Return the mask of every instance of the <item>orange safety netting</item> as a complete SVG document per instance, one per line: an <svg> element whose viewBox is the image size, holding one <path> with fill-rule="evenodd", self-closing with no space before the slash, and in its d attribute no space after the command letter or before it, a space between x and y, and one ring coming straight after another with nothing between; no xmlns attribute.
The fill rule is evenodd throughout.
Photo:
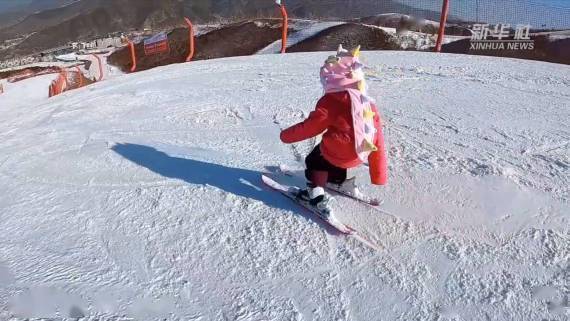
<svg viewBox="0 0 570 321"><path fill-rule="evenodd" d="M67 73L66 71L62 69L58 75L58 77L53 81L49 87L49 97L52 97L60 94L64 92L67 88Z"/></svg>
<svg viewBox="0 0 570 321"><path fill-rule="evenodd" d="M75 66L76 71L68 71L62 68L58 76L49 87L49 97L53 97L62 93L69 90L80 88L96 81L92 80L85 77L78 66Z"/></svg>

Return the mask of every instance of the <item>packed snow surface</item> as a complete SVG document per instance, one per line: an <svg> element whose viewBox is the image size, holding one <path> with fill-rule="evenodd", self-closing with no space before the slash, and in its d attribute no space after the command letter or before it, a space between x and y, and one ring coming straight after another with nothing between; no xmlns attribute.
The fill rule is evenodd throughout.
<svg viewBox="0 0 570 321"><path fill-rule="evenodd" d="M570 67L547 63L486 57L409 52L364 52L371 95L376 97L384 119L390 163L390 184L385 187L370 186L365 166L354 171L367 194L386 200L380 211L337 196L338 219L353 226L383 249L377 251L356 239L341 236L283 196L262 186L260 174L281 163L302 169L301 161L313 145L313 140L291 146L279 143L279 130L306 117L322 94L317 69L329 53L251 56L172 65L108 80L49 99L32 99L27 105L15 104L8 94L0 95L0 320L18 320L27 317L90 317L94 320L298 320L566 320L570 317L569 221Z"/></svg>
<svg viewBox="0 0 570 321"><path fill-rule="evenodd" d="M22 111L21 107L31 107L43 102L47 99L51 82L57 78L58 74L48 74L44 75L38 76L13 83L8 82L3 79L0 82L4 89L4 93L0 94L0 113L4 115L0 121L2 123L7 120L5 113L23 112ZM6 134L6 128L1 127L0 130L1 135ZM7 156L3 152L0 157Z"/></svg>

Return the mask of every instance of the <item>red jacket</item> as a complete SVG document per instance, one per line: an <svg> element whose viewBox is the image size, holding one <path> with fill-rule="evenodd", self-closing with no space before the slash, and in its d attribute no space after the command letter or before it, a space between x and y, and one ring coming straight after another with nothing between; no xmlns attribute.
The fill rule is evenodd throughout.
<svg viewBox="0 0 570 321"><path fill-rule="evenodd" d="M324 132L320 148L325 159L335 166L342 168L354 168L362 163L355 150L354 133L351 109L352 109L350 95L346 92L328 93L320 99L315 109L306 120L282 131L280 137L284 143L294 143L314 137ZM374 121L377 132L374 143L378 148L378 152L372 152L368 158L370 175L372 183L376 185L385 185L387 181L387 163L380 117L376 106L372 105L373 112L375 112Z"/></svg>

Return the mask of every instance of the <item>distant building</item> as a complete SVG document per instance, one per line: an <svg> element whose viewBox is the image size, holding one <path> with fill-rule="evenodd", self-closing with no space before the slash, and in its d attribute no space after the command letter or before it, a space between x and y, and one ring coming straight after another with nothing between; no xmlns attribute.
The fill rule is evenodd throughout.
<svg viewBox="0 0 570 321"><path fill-rule="evenodd" d="M87 50L100 49L113 48L122 47L123 43L122 37L118 36L110 37L96 39L88 42L73 42L70 44L73 50Z"/></svg>

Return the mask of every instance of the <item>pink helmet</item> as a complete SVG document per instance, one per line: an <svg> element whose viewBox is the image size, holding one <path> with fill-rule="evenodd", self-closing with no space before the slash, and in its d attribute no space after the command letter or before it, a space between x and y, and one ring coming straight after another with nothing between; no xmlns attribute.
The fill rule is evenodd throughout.
<svg viewBox="0 0 570 321"><path fill-rule="evenodd" d="M343 48L340 44L336 56L329 56L321 68L320 73L321 82L326 93L342 91L349 89L356 89L365 92L365 79L363 69L363 64L359 62L360 46L350 51Z"/></svg>

